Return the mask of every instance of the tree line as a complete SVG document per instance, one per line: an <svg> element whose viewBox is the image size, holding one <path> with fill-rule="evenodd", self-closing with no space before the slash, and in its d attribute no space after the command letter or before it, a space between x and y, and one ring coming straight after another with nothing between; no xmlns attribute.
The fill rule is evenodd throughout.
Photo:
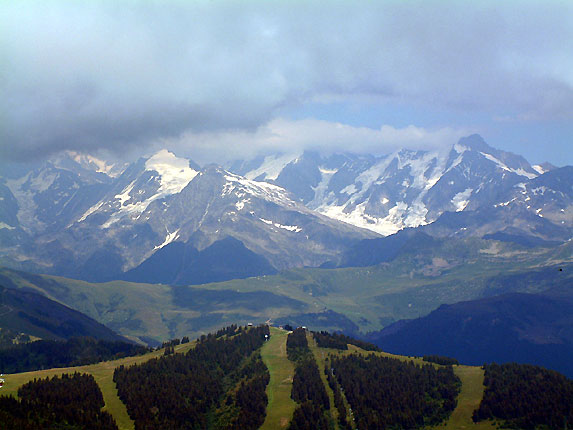
<svg viewBox="0 0 573 430"><path fill-rule="evenodd" d="M410 361L406 362L373 354L366 356L353 354L348 356L332 356L331 363L333 375L344 391L346 398L352 409L357 428L366 428L370 430L393 428L403 428L414 429L437 424L446 419L456 406L456 398L462 382L454 375L452 367L435 368L431 364L420 366Z"/></svg>
<svg viewBox="0 0 573 430"><path fill-rule="evenodd" d="M565 429L573 427L573 381L558 372L531 365L511 363L499 365L493 364L484 365L485 373L484 381L485 389L483 398L478 409L473 414L474 422L490 419L498 419L503 421L503 426L507 428L526 429L546 428L553 429Z"/></svg>
<svg viewBox="0 0 573 430"><path fill-rule="evenodd" d="M295 370L291 394L291 397L298 405L294 412L289 428L289 430L325 430L329 429L329 421L325 412L330 409L329 399L325 388L320 376L319 370L313 355L309 348L305 330L301 328L297 328L287 337L287 355L289 359L295 363Z"/></svg>
<svg viewBox="0 0 573 430"><path fill-rule="evenodd" d="M423 361L434 363L441 365L459 365L459 361L457 359L444 356L436 355L424 355L423 357Z"/></svg>
<svg viewBox="0 0 573 430"><path fill-rule="evenodd" d="M131 418L135 421L136 429L185 429L236 428L236 420L240 420L245 429L252 428L260 422L261 417L250 425L246 423L266 408L266 395L261 395L261 387L268 383L264 363L253 357L253 353L261 347L265 340L265 335L270 335L269 329L266 325L247 329L241 329L239 334L229 338L218 338L213 334L201 337L194 348L183 354L174 354L150 360L145 363L128 367L121 366L115 370L114 377L120 398L125 404ZM252 394L255 401L246 403L245 397ZM250 360L255 360L256 364L249 366Z"/></svg>
<svg viewBox="0 0 573 430"><path fill-rule="evenodd" d="M301 328L297 328L290 333L287 338L286 346L287 350L287 357L290 361L297 362L307 357L311 354L308 344L306 334L306 330Z"/></svg>
<svg viewBox="0 0 573 430"><path fill-rule="evenodd" d="M339 333L330 333L326 331L312 332L319 347L343 350L348 350L348 344L354 345L366 351L380 351L380 349L374 344L356 339Z"/></svg>
<svg viewBox="0 0 573 430"><path fill-rule="evenodd" d="M215 337L218 338L225 336L232 336L241 331L242 331L242 327L235 324L226 327L218 330L215 334Z"/></svg>
<svg viewBox="0 0 573 430"><path fill-rule="evenodd" d="M44 340L12 345L0 350L0 373L15 373L60 367L70 367L91 364L99 362L147 353L151 349L135 344L118 341L97 340L90 337L77 337L66 341Z"/></svg>
<svg viewBox="0 0 573 430"><path fill-rule="evenodd" d="M264 422L268 400L266 393L266 388L270 380L270 374L262 359L259 351L256 351L241 371L240 380L233 389L229 390L225 404L227 411L226 415L224 409L219 412L219 423L213 428L219 428L229 430L257 430Z"/></svg>
<svg viewBox="0 0 573 430"><path fill-rule="evenodd" d="M107 412L100 410L104 405L103 395L92 375L75 373L70 375L66 374L45 379L36 379L23 385L18 391L19 400L11 396L0 396L0 428L8 430L77 429L98 430L117 430L118 428L112 416Z"/></svg>
<svg viewBox="0 0 573 430"><path fill-rule="evenodd" d="M334 396L334 405L338 412L338 416L339 426L342 430L348 430L352 429L352 425L348 420L348 412L345 404L344 399L340 385L334 375L333 369L330 366L330 361L327 357L324 371L327 377L328 383L333 392Z"/></svg>

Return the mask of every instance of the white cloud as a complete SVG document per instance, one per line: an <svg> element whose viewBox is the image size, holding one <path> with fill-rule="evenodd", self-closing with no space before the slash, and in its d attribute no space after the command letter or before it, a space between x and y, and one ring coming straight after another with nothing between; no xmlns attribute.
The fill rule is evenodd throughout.
<svg viewBox="0 0 573 430"><path fill-rule="evenodd" d="M73 2L62 0L0 2L2 53L0 116L0 157L71 149L122 148L178 135L187 131L253 130L276 117L278 108L295 108L311 100L356 100L362 98L428 109L446 109L527 118L573 117L573 3L556 1L538 2L452 2L430 1L345 2L179 1L105 1Z"/></svg>
<svg viewBox="0 0 573 430"><path fill-rule="evenodd" d="M253 131L221 131L196 133L188 132L178 138L166 139L156 144L156 148L166 147L181 155L189 157L201 164L212 162L222 163L237 159L248 159L258 155L273 153L300 153L306 150L315 150L324 153L335 153L340 152L363 153L378 155L385 154L400 148L417 149L448 149L462 137L474 132L468 129L441 128L431 130L412 125L402 128L395 128L389 125L384 125L378 129L351 126L339 123L310 119L295 121L277 118Z"/></svg>

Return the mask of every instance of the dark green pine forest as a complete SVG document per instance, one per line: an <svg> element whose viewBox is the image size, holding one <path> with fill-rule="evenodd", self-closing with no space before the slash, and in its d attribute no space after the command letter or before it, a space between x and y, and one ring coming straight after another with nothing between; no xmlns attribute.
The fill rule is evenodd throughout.
<svg viewBox="0 0 573 430"><path fill-rule="evenodd" d="M42 380L34 380L22 386L18 391L19 400L9 396L0 396L0 428L7 430L28 430L51 429L71 430L78 429L103 430L117 430L118 428L112 416L107 412L100 410L105 404L100 390L92 375L75 373L71 375L65 374L60 377L47 378Z"/></svg>
<svg viewBox="0 0 573 430"><path fill-rule="evenodd" d="M270 330L266 325L247 330L237 329L237 333L223 338L210 335L201 337L195 347L186 354L174 354L151 360L143 364L130 367L120 367L113 373L120 399L125 403L130 416L134 419L136 428L185 429L203 429L207 428L230 429L257 429L263 422L267 401L265 390L269 378L268 371L257 351L262 345Z"/></svg>

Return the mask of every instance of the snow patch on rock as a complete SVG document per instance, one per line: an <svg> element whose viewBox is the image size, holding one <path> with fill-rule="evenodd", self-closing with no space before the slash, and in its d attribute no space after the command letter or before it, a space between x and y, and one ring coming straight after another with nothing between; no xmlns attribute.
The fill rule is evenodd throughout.
<svg viewBox="0 0 573 430"><path fill-rule="evenodd" d="M526 177L530 180L538 176L531 172L526 172L523 168L513 169L509 167L503 162L492 155L484 152L480 152L480 154L497 165L503 170L507 171Z"/></svg>
<svg viewBox="0 0 573 430"><path fill-rule="evenodd" d="M179 234L178 234L180 229L177 229L177 230L171 233L168 232L167 236L162 244L154 247L154 250L160 249L179 238Z"/></svg>
<svg viewBox="0 0 573 430"><path fill-rule="evenodd" d="M287 165L297 158L297 155L287 154L280 155L270 155L265 157L261 165L257 168L246 173L245 178L252 180L262 175L265 180L276 180L286 165Z"/></svg>
<svg viewBox="0 0 573 430"><path fill-rule="evenodd" d="M318 211L326 216L363 228L376 232L384 236L392 235L405 227L403 218L408 208L407 204L403 202L398 202L394 207L389 210L389 215L383 218L378 218L371 216L365 212L367 201L359 204L351 211L346 211L346 205L338 206L327 206L318 208Z"/></svg>
<svg viewBox="0 0 573 430"><path fill-rule="evenodd" d="M289 231L293 232L297 232L297 233L302 231L302 228L297 226L283 225L279 223L274 222L270 220L259 218L260 220L266 224Z"/></svg>
<svg viewBox="0 0 573 430"><path fill-rule="evenodd" d="M469 197L470 197L473 190L472 188L467 188L462 192L458 193L453 197L451 201L455 208L456 212L459 212L464 210L469 203Z"/></svg>
<svg viewBox="0 0 573 430"><path fill-rule="evenodd" d="M225 171L226 184L223 187L221 194L222 197L229 195L232 193L241 193L251 195L269 201L285 205L294 205L295 203L289 198L286 190L278 186L265 182L261 182L250 180L240 176Z"/></svg>

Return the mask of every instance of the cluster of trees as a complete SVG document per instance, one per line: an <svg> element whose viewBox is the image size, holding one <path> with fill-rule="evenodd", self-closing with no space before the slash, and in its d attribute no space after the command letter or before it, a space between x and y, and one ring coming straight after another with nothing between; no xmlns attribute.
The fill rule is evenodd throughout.
<svg viewBox="0 0 573 430"><path fill-rule="evenodd" d="M354 345L366 351L381 351L376 345L341 334L337 333L329 333L325 331L320 332L313 332L313 335L319 347L336 349L343 350L348 350L348 344Z"/></svg>
<svg viewBox="0 0 573 430"><path fill-rule="evenodd" d="M327 357L324 371L327 377L328 383L334 394L334 405L338 412L339 428L343 430L350 430L352 427L350 423L347 418L347 409L344 400L341 388L337 380L334 376L333 369L329 367L329 361Z"/></svg>
<svg viewBox="0 0 573 430"><path fill-rule="evenodd" d="M313 355L309 348L305 330L301 328L297 328L287 337L287 355L289 359L295 363L295 370L291 394L291 398L299 404L295 410L289 429L290 430L320 430L329 428L329 421L326 416L325 411L330 409L329 399L325 388L320 376L319 370Z"/></svg>
<svg viewBox="0 0 573 430"><path fill-rule="evenodd" d="M198 339L202 342L209 338L213 338L218 339L224 336L230 337L243 332L243 331L250 330L253 326L242 326L234 324L223 328L214 333L210 333L206 335L204 334Z"/></svg>
<svg viewBox="0 0 573 430"><path fill-rule="evenodd" d="M330 409L329 399L325 388L320 376L319 368L313 358L303 360L296 365L291 394L292 399L301 404L307 401L310 401L322 408L326 410Z"/></svg>
<svg viewBox="0 0 573 430"><path fill-rule="evenodd" d="M363 341L350 337L340 334L336 334L336 337L337 336L344 340L347 344L351 344L356 346L366 351L373 351L380 352L381 350L380 348L373 344L365 341Z"/></svg>
<svg viewBox="0 0 573 430"><path fill-rule="evenodd" d="M306 334L306 329L298 328L288 335L286 344L287 350L287 356L290 361L297 362L312 353L309 350Z"/></svg>
<svg viewBox="0 0 573 430"><path fill-rule="evenodd" d="M136 424L136 428L155 429L205 429L214 424L218 408L228 401L228 406L236 405L239 413L230 416L241 416L242 409L252 407L260 412L262 400L266 409L266 400L255 394L257 401L252 403L238 401L236 395L229 397L230 391L242 378L246 392L240 395L243 400L243 394L260 391L260 386L265 379L257 379L261 372L242 374L243 367L249 369L248 362L252 355L264 343L265 335L270 335L268 326L260 326L241 331L241 335L218 339L212 334L202 336L195 347L185 354L174 354L151 360L140 365L135 365L128 368L121 366L115 370L114 377L120 398L126 405L129 414ZM233 424L231 419L226 425L217 424L219 429ZM253 413L245 412L246 417L253 417ZM260 368L260 364L251 368Z"/></svg>
<svg viewBox="0 0 573 430"><path fill-rule="evenodd" d="M329 429L329 422L325 415L323 410L318 407L311 401L306 401L298 406L295 410L288 430L314 430Z"/></svg>
<svg viewBox="0 0 573 430"><path fill-rule="evenodd" d="M117 426L112 416L108 413L100 410L104 405L103 396L92 375L75 373L71 375L64 374L60 377L49 378L32 381L22 386L18 392L19 400L9 396L0 396L0 428L10 430L71 429L85 428L95 430L117 430Z"/></svg>
<svg viewBox="0 0 573 430"><path fill-rule="evenodd" d="M160 349L161 349L165 348L164 355L170 355L175 353L175 346L182 344L189 343L190 341L188 336L185 336L180 339L176 338L175 338L168 341L164 341L159 348Z"/></svg>
<svg viewBox="0 0 573 430"><path fill-rule="evenodd" d="M568 428L573 425L573 381L556 372L532 365L510 363L501 365L491 364L484 366L485 372L484 384L486 388L479 409L474 412L473 418L475 422L487 419L499 419L504 421L503 426L510 428L529 429L544 428L557 429Z"/></svg>
<svg viewBox="0 0 573 430"><path fill-rule="evenodd" d="M347 342L343 339L341 335L331 334L325 331L319 332L313 332L313 336L316 341L318 346L323 348L327 348L343 350L348 350L348 346Z"/></svg>
<svg viewBox="0 0 573 430"><path fill-rule="evenodd" d="M456 398L461 384L450 366L437 368L429 364L421 366L415 364L372 354L365 356L354 354L341 357L332 357L331 362L332 370L352 409L357 428L365 428L372 430L391 428L403 428L414 429L437 424L446 419L456 406Z"/></svg>
<svg viewBox="0 0 573 430"><path fill-rule="evenodd" d="M459 361L457 359L444 356L436 355L424 355L423 357L423 361L434 363L441 365L459 365Z"/></svg>
<svg viewBox="0 0 573 430"><path fill-rule="evenodd" d="M215 337L218 338L225 336L232 336L238 332L240 328L242 332L242 328L236 325L237 324L233 324L231 325L226 327L218 330L215 334Z"/></svg>
<svg viewBox="0 0 573 430"><path fill-rule="evenodd" d="M160 349L164 348L173 347L181 344L182 343L180 339L179 338L175 338L167 341L162 342Z"/></svg>
<svg viewBox="0 0 573 430"><path fill-rule="evenodd" d="M263 362L260 353L257 351L240 372L241 378L237 388L227 395L226 405L231 411L232 418L226 423L220 419L220 425L214 427L229 430L257 430L264 422L268 400L266 393L266 388L270 380L270 375L266 366Z"/></svg>
<svg viewBox="0 0 573 430"><path fill-rule="evenodd" d="M0 373L14 373L59 367L69 367L89 364L141 354L151 351L145 347L126 342L99 340L89 337L77 337L66 341L44 340L20 344L14 344L9 347L0 350Z"/></svg>
<svg viewBox="0 0 573 430"><path fill-rule="evenodd" d="M5 349L3 348L11 347L15 344L18 344L30 342L31 340L30 336L24 333L20 333L9 329L0 327L0 349Z"/></svg>

